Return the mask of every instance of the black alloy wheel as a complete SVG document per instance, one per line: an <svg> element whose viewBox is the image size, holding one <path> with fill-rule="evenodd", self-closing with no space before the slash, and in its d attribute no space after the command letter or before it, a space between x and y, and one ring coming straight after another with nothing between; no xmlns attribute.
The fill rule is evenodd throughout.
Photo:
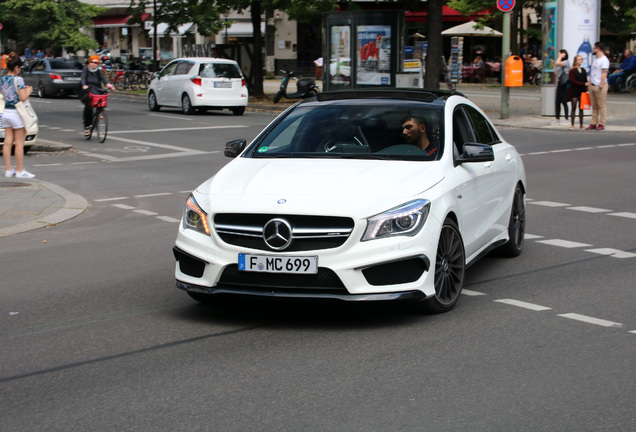
<svg viewBox="0 0 636 432"><path fill-rule="evenodd" d="M37 94L39 98L45 98L46 96L46 92L44 86L42 82L39 82L38 85Z"/></svg>
<svg viewBox="0 0 636 432"><path fill-rule="evenodd" d="M526 221L524 195L521 188L518 184L514 193L508 229L509 239L505 244L501 246L501 252L506 256L511 257L515 257L520 255L523 248L525 231L525 219Z"/></svg>
<svg viewBox="0 0 636 432"><path fill-rule="evenodd" d="M435 295L423 301L422 305L425 311L431 313L443 313L451 310L455 305L459 298L463 287L465 270L465 254L463 242L457 226L454 221L447 219L444 223L441 230L437 251L434 277Z"/></svg>

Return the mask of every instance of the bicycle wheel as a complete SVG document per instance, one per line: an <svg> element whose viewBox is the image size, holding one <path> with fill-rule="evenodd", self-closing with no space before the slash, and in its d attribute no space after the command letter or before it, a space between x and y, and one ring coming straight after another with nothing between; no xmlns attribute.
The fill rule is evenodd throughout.
<svg viewBox="0 0 636 432"><path fill-rule="evenodd" d="M149 86L149 82L148 75L147 73L143 73L139 75L139 84L138 82L139 89L144 90L146 90Z"/></svg>
<svg viewBox="0 0 636 432"><path fill-rule="evenodd" d="M108 129L108 123L106 114L105 110L102 108L96 110L94 123L94 127L96 132L97 137L100 143L104 142L106 138Z"/></svg>
<svg viewBox="0 0 636 432"><path fill-rule="evenodd" d="M126 75L117 73L114 81L114 85L116 89L121 91L125 90L125 76Z"/></svg>
<svg viewBox="0 0 636 432"><path fill-rule="evenodd" d="M92 136L93 129L93 125L90 125L88 128L88 134L84 136L86 140L90 140Z"/></svg>
<svg viewBox="0 0 636 432"><path fill-rule="evenodd" d="M131 72L126 75L126 83L127 83L126 87L131 89L132 90L136 90L137 88L137 75L133 72Z"/></svg>

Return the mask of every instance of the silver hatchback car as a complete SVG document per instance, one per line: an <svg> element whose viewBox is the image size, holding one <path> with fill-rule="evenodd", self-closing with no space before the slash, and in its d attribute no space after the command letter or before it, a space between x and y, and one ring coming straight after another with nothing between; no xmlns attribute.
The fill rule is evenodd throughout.
<svg viewBox="0 0 636 432"><path fill-rule="evenodd" d="M150 110L157 111L162 107L169 107L180 108L186 114L192 114L196 110L203 112L209 109L229 109L236 115L242 115L248 103L248 92L245 79L237 63L232 60L216 58L180 58L172 61L156 74L147 92L148 105Z"/></svg>

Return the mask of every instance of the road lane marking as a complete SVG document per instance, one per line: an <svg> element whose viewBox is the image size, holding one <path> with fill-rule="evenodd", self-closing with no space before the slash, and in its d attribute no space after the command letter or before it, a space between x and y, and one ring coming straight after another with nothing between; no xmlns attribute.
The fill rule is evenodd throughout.
<svg viewBox="0 0 636 432"><path fill-rule="evenodd" d="M558 207L564 207L571 206L571 204L562 203L549 201L532 201L531 204L548 207L553 207L551 208Z"/></svg>
<svg viewBox="0 0 636 432"><path fill-rule="evenodd" d="M599 248L595 249L588 249L584 251L593 253L609 256L622 259L627 258L632 258L636 257L636 253L627 252L611 248Z"/></svg>
<svg viewBox="0 0 636 432"><path fill-rule="evenodd" d="M559 239L549 239L547 240L538 240L537 243L541 243L550 245L555 246L567 248L575 248L590 247L594 245L589 244L570 241Z"/></svg>
<svg viewBox="0 0 636 432"><path fill-rule="evenodd" d="M612 216L629 218L636 219L636 213L626 212L620 212L616 213L611 213L608 215Z"/></svg>
<svg viewBox="0 0 636 432"><path fill-rule="evenodd" d="M550 310L551 308L531 303L529 303L512 299L499 299L493 301L496 302L506 304L523 308L535 311L541 311Z"/></svg>
<svg viewBox="0 0 636 432"><path fill-rule="evenodd" d="M536 235L527 233L525 234L524 235L524 239L529 240L537 239L540 238L544 238L544 236Z"/></svg>
<svg viewBox="0 0 636 432"><path fill-rule="evenodd" d="M144 195L135 195L134 198L143 198L161 196L172 195L172 193L164 192L166 193L142 194Z"/></svg>
<svg viewBox="0 0 636 432"><path fill-rule="evenodd" d="M569 313L565 314L560 314L556 316L558 316L570 319L600 326L607 327L622 328L623 324L601 319L591 317L574 313Z"/></svg>
<svg viewBox="0 0 636 432"><path fill-rule="evenodd" d="M137 130L109 131L109 137L113 134L124 134L145 133L168 132L172 132L198 130L226 129L237 128L246 128L250 126L244 125L223 125L221 126L216 126L198 127L200 126L185 128L173 128L157 129Z"/></svg>
<svg viewBox="0 0 636 432"><path fill-rule="evenodd" d="M113 206L121 209L128 210L132 210L136 209L135 207L122 204L113 204Z"/></svg>
<svg viewBox="0 0 636 432"><path fill-rule="evenodd" d="M157 216L157 219L168 222L176 223L180 222L180 219L173 218L168 216Z"/></svg>
<svg viewBox="0 0 636 432"><path fill-rule="evenodd" d="M122 200L126 200L131 198L129 197L112 197L114 198L109 198L99 199L93 200L96 202L104 202Z"/></svg>
<svg viewBox="0 0 636 432"><path fill-rule="evenodd" d="M461 293L467 296L482 296L487 294L483 293L466 289L463 289Z"/></svg>
<svg viewBox="0 0 636 432"><path fill-rule="evenodd" d="M571 210L572 210L591 213L599 213L610 212L611 210L599 208L583 206L578 206L576 207L569 207L566 209Z"/></svg>
<svg viewBox="0 0 636 432"><path fill-rule="evenodd" d="M137 213L149 216L154 216L158 215L158 213L146 210L140 209L135 209L137 210L132 210L136 213Z"/></svg>
<svg viewBox="0 0 636 432"><path fill-rule="evenodd" d="M175 116L170 115L154 114L148 114L146 115L158 117L171 119L175 119L188 121L192 121L195 119L187 117L183 116L179 116L173 115Z"/></svg>

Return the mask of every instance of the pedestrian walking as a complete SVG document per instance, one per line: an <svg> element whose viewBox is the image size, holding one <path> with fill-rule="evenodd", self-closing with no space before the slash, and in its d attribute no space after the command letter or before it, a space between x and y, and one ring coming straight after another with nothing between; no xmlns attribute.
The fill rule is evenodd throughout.
<svg viewBox="0 0 636 432"><path fill-rule="evenodd" d="M607 108L606 101L608 90L607 79L610 63L604 52L604 45L600 42L596 42L593 47L593 59L590 72L590 78L587 84L590 96L590 100L592 107L592 116L591 123L586 130L605 130Z"/></svg>
<svg viewBox="0 0 636 432"><path fill-rule="evenodd" d="M569 71L570 67L568 59L568 54L565 49L561 49L557 57L555 65L557 88L556 87L555 110L555 124L569 125L568 116L568 105L567 103L568 91ZM565 119L564 121L560 121L560 116L561 106L563 106Z"/></svg>
<svg viewBox="0 0 636 432"><path fill-rule="evenodd" d="M2 126L5 132L3 151L3 156L6 167L5 177L28 178L36 177L24 169L24 145L26 137L26 129L22 119L15 107L16 102L27 100L32 91L32 87L25 85L23 78L19 76L23 62L16 52L11 52L8 56L6 61L7 67L7 73L0 80L1 88L5 103L1 121ZM16 162L16 167L14 168L11 162L11 151L13 146L16 146L14 151Z"/></svg>
<svg viewBox="0 0 636 432"><path fill-rule="evenodd" d="M33 52L29 43L27 45L24 52L24 56L27 61L29 61L33 59Z"/></svg>
<svg viewBox="0 0 636 432"><path fill-rule="evenodd" d="M580 106L581 93L585 92L587 88L586 86L587 80L587 71L582 67L583 61L582 56L576 55L573 60L573 65L569 72L569 78L570 86L568 92L568 100L571 101L571 111L570 115L571 121L570 129L573 131L576 117L577 105L579 109L579 116L580 128L583 129L583 111Z"/></svg>

